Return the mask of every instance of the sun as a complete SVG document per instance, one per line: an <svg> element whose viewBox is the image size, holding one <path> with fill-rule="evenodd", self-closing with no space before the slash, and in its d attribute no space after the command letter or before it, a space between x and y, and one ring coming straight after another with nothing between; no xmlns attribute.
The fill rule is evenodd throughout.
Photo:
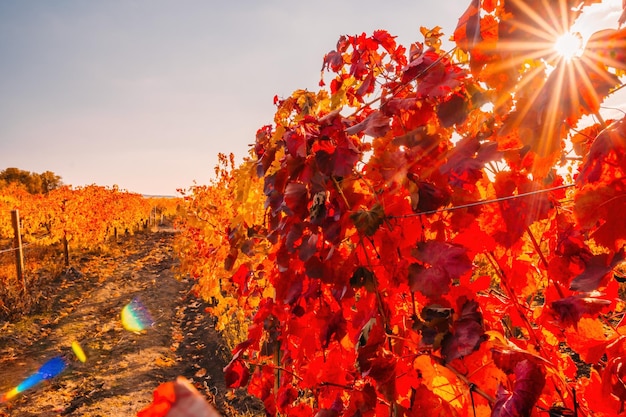
<svg viewBox="0 0 626 417"><path fill-rule="evenodd" d="M553 48L556 53L560 57L565 60L570 60L576 57L580 57L583 52L583 46L582 37L580 33L576 32L566 32L558 37L554 43Z"/></svg>

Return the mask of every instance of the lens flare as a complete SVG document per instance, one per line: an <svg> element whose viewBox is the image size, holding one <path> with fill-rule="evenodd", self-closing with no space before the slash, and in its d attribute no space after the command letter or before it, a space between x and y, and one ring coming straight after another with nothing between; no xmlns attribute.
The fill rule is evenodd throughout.
<svg viewBox="0 0 626 417"><path fill-rule="evenodd" d="M153 325L152 317L146 307L135 297L130 303L124 306L121 312L121 321L124 328L129 331L135 332L139 332Z"/></svg>
<svg viewBox="0 0 626 417"><path fill-rule="evenodd" d="M572 2L565 0L508 0L498 7L480 8L472 6L483 2L472 2L466 13L465 20L459 20L458 35L461 43L466 45L479 77L484 79L498 96L494 103L493 114L505 113L498 135L510 137L529 157L529 170L535 178L547 178L551 170L565 155L569 131L589 114L600 120L600 105L612 90L622 84L612 69L623 69L623 60L615 60L607 50L607 41L622 39L604 31L596 32L594 22L583 19L586 7L572 8Z"/></svg>
<svg viewBox="0 0 626 417"><path fill-rule="evenodd" d="M40 367L38 371L27 378L17 386L6 393L0 398L0 402L5 402L45 380L51 379L58 375L66 368L67 363L60 355L49 360Z"/></svg>
<svg viewBox="0 0 626 417"><path fill-rule="evenodd" d="M79 361L85 363L87 358L82 348L78 342L77 341L73 341L71 346L74 353Z"/></svg>

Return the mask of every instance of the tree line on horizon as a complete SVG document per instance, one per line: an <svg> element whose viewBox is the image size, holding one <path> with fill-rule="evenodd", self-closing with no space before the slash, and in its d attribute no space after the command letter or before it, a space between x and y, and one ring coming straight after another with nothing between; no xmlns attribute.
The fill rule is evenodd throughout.
<svg viewBox="0 0 626 417"><path fill-rule="evenodd" d="M12 184L16 183L22 186L31 194L45 194L64 185L60 176L51 171L45 171L41 173L32 172L14 167L8 167L0 172L0 189L4 188Z"/></svg>

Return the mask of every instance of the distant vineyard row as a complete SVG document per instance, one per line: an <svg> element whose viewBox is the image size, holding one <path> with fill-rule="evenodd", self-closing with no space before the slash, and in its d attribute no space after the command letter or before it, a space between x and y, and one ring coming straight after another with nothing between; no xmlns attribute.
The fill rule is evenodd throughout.
<svg viewBox="0 0 626 417"><path fill-rule="evenodd" d="M35 311L39 308L45 308L45 288L60 275L64 267L72 266L80 269L81 265L74 265L74 261L87 253L113 250L118 247L110 243L117 241L118 235L132 234L139 230L158 223L175 214L180 200L173 198L146 198L141 195L120 190L116 187L111 188L94 185L76 188L64 186L53 189L45 193L34 193L26 186L13 183L0 188L0 320ZM12 217L19 218L19 227L15 228ZM13 239L17 229L20 239Z"/></svg>
<svg viewBox="0 0 626 417"><path fill-rule="evenodd" d="M51 191L45 194L31 194L18 186L11 185L0 190L0 241L7 241L13 238L14 231L11 222L11 210L19 210L21 221L21 235L25 244L32 243L47 246L62 242L65 238L72 247L91 248L104 242L116 233L131 233L146 225L150 216L173 215L176 209L178 199L155 199L145 198L139 194L122 191L115 187L111 188L94 185L74 188L66 186Z"/></svg>

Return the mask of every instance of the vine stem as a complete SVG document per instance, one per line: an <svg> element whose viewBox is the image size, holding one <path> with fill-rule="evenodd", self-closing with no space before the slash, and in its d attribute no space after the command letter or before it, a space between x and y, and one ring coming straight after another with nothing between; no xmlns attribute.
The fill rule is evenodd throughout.
<svg viewBox="0 0 626 417"><path fill-rule="evenodd" d="M549 279L548 273L547 273L549 265L544 255L541 250L540 246L529 226L528 225L526 231L529 236L534 248L546 270L546 275ZM553 283L560 297L560 298L564 298L563 292L559 284L553 280Z"/></svg>
<svg viewBox="0 0 626 417"><path fill-rule="evenodd" d="M364 243L365 239L361 239L361 243L364 255L366 259L368 266L372 272L373 276L374 285L377 301L379 313L383 320L386 334L390 333L389 332L390 326L388 318L385 312L383 301L382 297L380 293L378 279L376 276L371 260L367 251ZM368 240L372 246L378 257L380 260L380 255L377 250L374 243L370 237ZM391 351L391 341L389 338L389 347Z"/></svg>
<svg viewBox="0 0 626 417"><path fill-rule="evenodd" d="M348 207L348 210L351 210L351 206L346 197L342 189L335 176L331 176L333 183L334 184L337 191L339 193L347 207Z"/></svg>
<svg viewBox="0 0 626 417"><path fill-rule="evenodd" d="M319 385L323 387L324 386L329 386L343 389L347 391L351 391L355 389L354 386L344 385L336 383L330 382L320 382Z"/></svg>
<svg viewBox="0 0 626 417"><path fill-rule="evenodd" d="M274 390L275 399L277 402L281 383L281 357L280 353L281 345L280 341L276 341L276 345L273 359L275 364L274 373L275 373Z"/></svg>
<svg viewBox="0 0 626 417"><path fill-rule="evenodd" d="M390 326L389 319L386 315L382 296L380 290L378 280L375 273L373 273L374 269L370 258L365 246L365 239L361 238L361 244L364 255L366 258L368 266L372 272L373 276L374 286L379 312L383 320L386 335L390 335ZM395 397L390 405L390 417L396 417L399 410ZM368 237L370 243L378 258L380 259L380 255L377 250L372 238ZM391 338L387 338L390 351L393 348Z"/></svg>
<svg viewBox="0 0 626 417"><path fill-rule="evenodd" d="M606 130L607 126L606 122L600 114L598 110L593 113L604 130L605 128Z"/></svg>
<svg viewBox="0 0 626 417"><path fill-rule="evenodd" d="M476 388L474 384L473 384L469 386L470 390L470 393L472 408L474 416L475 417L476 417L476 410L475 406L473 393Z"/></svg>
<svg viewBox="0 0 626 417"><path fill-rule="evenodd" d="M486 252L487 258L496 273L500 279L500 281L507 293L509 298L513 303L520 317L524 323L530 335L534 341L536 346L541 350L540 342L531 324L523 310L512 288L510 287L506 276L492 252Z"/></svg>
<svg viewBox="0 0 626 417"><path fill-rule="evenodd" d="M300 381L304 381L304 378L289 370L282 366L276 366L275 364L271 363L264 363L247 360L245 362L250 365L252 365L258 367L268 367L272 369L281 371L292 376Z"/></svg>

